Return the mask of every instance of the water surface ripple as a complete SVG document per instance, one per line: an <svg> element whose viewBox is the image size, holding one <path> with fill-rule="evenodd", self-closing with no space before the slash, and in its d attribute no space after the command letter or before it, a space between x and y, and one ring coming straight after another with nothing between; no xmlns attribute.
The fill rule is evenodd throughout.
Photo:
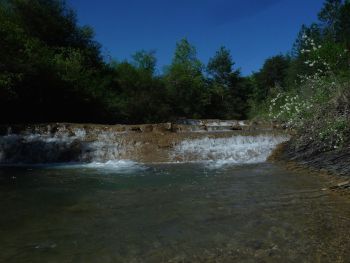
<svg viewBox="0 0 350 263"><path fill-rule="evenodd" d="M321 190L327 183L323 179L307 174L291 172L272 164L253 164L210 167L202 163L183 164L155 164L129 171L125 167L121 170L111 169L102 169L98 166L86 167L34 167L0 168L0 262L170 262L350 262L350 203L348 199Z"/></svg>

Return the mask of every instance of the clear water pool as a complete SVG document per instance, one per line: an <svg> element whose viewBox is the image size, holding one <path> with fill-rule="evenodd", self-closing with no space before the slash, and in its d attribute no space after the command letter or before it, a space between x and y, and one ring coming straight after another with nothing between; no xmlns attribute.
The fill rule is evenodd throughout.
<svg viewBox="0 0 350 263"><path fill-rule="evenodd" d="M323 178L307 174L291 172L272 164L255 164L215 166L207 163L187 164L165 164L141 165L126 162L121 165L55 166L0 168L0 262L183 262L350 262L350 201L346 198L321 190L327 183Z"/></svg>

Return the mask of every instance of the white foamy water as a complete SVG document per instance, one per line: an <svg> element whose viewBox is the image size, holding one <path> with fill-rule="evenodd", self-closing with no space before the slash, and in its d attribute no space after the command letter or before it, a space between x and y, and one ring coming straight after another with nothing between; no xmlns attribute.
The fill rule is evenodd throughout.
<svg viewBox="0 0 350 263"><path fill-rule="evenodd" d="M83 165L83 167L90 168L96 168L111 169L116 170L114 169L122 170L126 169L128 170L132 169L135 170L145 169L145 167L141 164L140 163L129 160L109 160L111 161L103 162L94 162Z"/></svg>
<svg viewBox="0 0 350 263"><path fill-rule="evenodd" d="M75 129L73 133L61 132L57 132L53 134L33 133L35 134L11 134L4 136L0 136L0 164L30 164L53 163L80 162L105 162L109 160L119 160L121 155L126 149L121 146L115 133L100 132L95 140L90 140L83 129Z"/></svg>
<svg viewBox="0 0 350 263"><path fill-rule="evenodd" d="M140 163L129 160L109 160L111 161L103 162L94 162L83 164L66 164L54 167L50 167L52 168L67 169L87 169L111 172L111 171L119 173L128 173L138 171L146 170L147 168L146 166Z"/></svg>
<svg viewBox="0 0 350 263"><path fill-rule="evenodd" d="M174 146L159 148L156 140L150 143L155 143L153 148L147 148L150 142L133 136L126 138L117 132L99 130L91 131L79 128L69 130L61 128L54 132L48 132L36 131L0 136L0 165L45 165L50 164L55 165L60 164L78 167L75 163L84 163L79 167L99 169L130 170L143 167L134 161L125 161L129 159L142 162L147 151L158 151L154 160L150 158L146 162L158 161L165 162L206 162L213 166L221 166L227 164L244 164L265 162L272 151L278 144L289 139L286 135L265 134L257 135L244 135L244 132L225 135L231 137L217 138L204 134L199 137L189 139L193 136L181 137L181 142L174 138ZM216 125L223 125L228 123L215 123L212 128L222 127Z"/></svg>
<svg viewBox="0 0 350 263"><path fill-rule="evenodd" d="M228 163L233 164L244 164L265 162L277 145L290 139L288 136L275 136L259 135L257 136L236 136L228 138L207 138L192 140L186 140L175 146L174 153L174 158L179 159L184 162L199 161L214 161L216 165L223 165Z"/></svg>

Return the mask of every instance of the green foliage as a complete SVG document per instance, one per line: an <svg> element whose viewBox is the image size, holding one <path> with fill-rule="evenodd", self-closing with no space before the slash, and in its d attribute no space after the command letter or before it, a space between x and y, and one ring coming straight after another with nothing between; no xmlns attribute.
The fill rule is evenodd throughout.
<svg viewBox="0 0 350 263"><path fill-rule="evenodd" d="M346 1L342 7L339 14L339 19L337 37L338 37L338 41L341 42L345 43L345 44L349 50L350 48L350 2L348 1Z"/></svg>
<svg viewBox="0 0 350 263"><path fill-rule="evenodd" d="M170 106L172 110L171 115L190 118L195 118L202 117L203 111L203 106L206 102L206 93L205 80L202 71L203 66L196 56L196 49L185 39L184 39L177 43L175 52L172 64L167 69L164 78Z"/></svg>
<svg viewBox="0 0 350 263"><path fill-rule="evenodd" d="M268 97L276 90L282 91L281 90L285 89L286 85L287 72L289 67L290 60L288 57L281 55L277 55L266 60L262 68L259 72L254 75L256 82L256 88L254 93L256 101L261 101Z"/></svg>
<svg viewBox="0 0 350 263"><path fill-rule="evenodd" d="M10 113L1 115L0 122L36 122L51 121L127 123L154 122L166 121L182 117L194 118L205 117L243 117L247 109L244 101L245 95L242 86L245 81L238 72L233 72L229 50L221 49L230 64L227 69L221 69L223 62L218 61L209 68L218 70L215 82L204 74L204 66L197 57L196 50L185 38L177 43L172 63L162 75L156 74L156 59L154 51L140 51L135 53L130 61L107 63L103 61L100 51L100 45L93 40L94 33L90 27L78 25L75 13L62 0L0 0L0 89L0 111ZM228 71L220 74L219 70Z"/></svg>
<svg viewBox="0 0 350 263"><path fill-rule="evenodd" d="M274 80L271 67L266 66L272 61L267 60L264 66L254 77L254 98L260 98L251 101L251 117L269 119L284 123L288 127L298 132L298 144L303 145L312 145L320 151L325 151L345 146L350 142L350 64L349 45L350 5L349 1L344 2L340 0L327 0L319 14L319 23L314 23L309 27L303 26L293 47L291 59L283 68L283 73L279 72L275 76L283 77L284 85L282 90L280 83L269 82L267 77L261 77L265 74Z"/></svg>
<svg viewBox="0 0 350 263"><path fill-rule="evenodd" d="M320 22L321 22L324 29L324 33L325 37L329 39L334 40L337 38L337 30L339 30L340 22L339 20L343 2L342 0L326 0L322 9L319 13L318 16Z"/></svg>
<svg viewBox="0 0 350 263"><path fill-rule="evenodd" d="M176 46L175 53L173 58L172 65L169 67L180 66L187 70L193 74L196 74L201 73L202 69L202 64L197 57L197 52L195 47L189 43L187 39L183 39L177 43Z"/></svg>
<svg viewBox="0 0 350 263"><path fill-rule="evenodd" d="M224 47L221 47L216 53L214 57L209 60L207 67L207 71L209 75L209 102L206 106L206 116L213 117L218 117L224 119L242 119L246 118L248 107L248 97L250 94L250 82L240 76L239 70L233 70L234 63L230 51Z"/></svg>
<svg viewBox="0 0 350 263"><path fill-rule="evenodd" d="M0 68L1 72L0 91L3 96L0 97L0 111L10 113L1 117L1 121L11 122L22 121L75 121L93 119L99 119L101 112L90 110L103 102L95 95L98 87L92 85L95 73L103 70L103 64L100 58L98 45L92 39L91 30L77 26L74 13L61 1L43 1L9 0L0 2L0 43L2 48L0 52ZM92 114L88 117L84 117L88 114Z"/></svg>
<svg viewBox="0 0 350 263"><path fill-rule="evenodd" d="M134 66L139 69L142 70L144 70L148 72L152 75L155 73L157 60L155 56L155 51L150 51L148 52L143 50L137 52L132 56L134 61Z"/></svg>
<svg viewBox="0 0 350 263"><path fill-rule="evenodd" d="M230 79L232 74L236 74L237 73L233 71L232 67L234 66L234 61L233 63L232 57L229 50L222 46L216 53L214 57L210 59L207 68L208 73L215 82L227 87L228 87L230 83Z"/></svg>
<svg viewBox="0 0 350 263"><path fill-rule="evenodd" d="M292 50L292 58L294 59L298 59L298 57L302 56L301 50L306 49L306 45L307 45L304 40L305 36L307 36L314 41L315 44L317 45L321 44L323 40L322 31L320 25L316 23L312 23L310 26L302 25L302 26L293 45Z"/></svg>
<svg viewBox="0 0 350 263"><path fill-rule="evenodd" d="M349 65L350 29L350 1L327 0L319 15L319 21L308 26L303 26L294 44L291 55L277 55L266 60L261 70L249 77L243 78L236 68L229 49L221 47L209 61L207 67L198 59L196 49L186 38L177 43L172 62L163 73L157 72L155 52L142 50L135 53L130 61L106 63L102 58L99 45L94 39L94 33L90 27L78 25L76 15L63 0L0 0L0 90L0 111L9 113L0 115L0 122L32 122L55 121L125 123L156 122L172 120L180 117L193 118L202 118L243 119L248 115L276 119L294 127L303 127L308 120L315 120L324 113L317 104L336 114L345 108L331 103L339 90L334 87L346 82L350 73ZM344 124L347 119L339 116L339 122L322 122L325 128L319 139L339 142L334 136L330 139L331 130L345 135L348 128Z"/></svg>
<svg viewBox="0 0 350 263"><path fill-rule="evenodd" d="M166 95L162 79L152 74L153 69L148 67L144 68L140 62L138 55L137 60L130 63L126 61L121 63L114 63L111 74L113 77L111 88L114 94L112 100L114 116L126 123L157 122L165 120L169 111L167 103L165 99ZM147 62L149 59L149 53L147 56ZM134 64L140 65L137 68ZM142 54L138 52L137 54Z"/></svg>

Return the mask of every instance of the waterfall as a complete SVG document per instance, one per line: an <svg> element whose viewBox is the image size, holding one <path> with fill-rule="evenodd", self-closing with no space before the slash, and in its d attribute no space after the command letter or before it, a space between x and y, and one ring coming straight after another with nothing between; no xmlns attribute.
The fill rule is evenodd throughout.
<svg viewBox="0 0 350 263"><path fill-rule="evenodd" d="M213 128L203 132L189 131L185 132L159 131L143 131L142 127L138 129L134 128L120 129L120 126L103 126L85 125L84 127L72 124L68 126L62 124L54 128L50 127L35 127L14 133L10 128L5 135L0 136L0 164L4 165L23 164L77 163L93 163L99 165L105 164L110 166L121 161L129 160L142 163L161 162L190 162L211 161L235 163L252 163L265 162L272 151L278 144L289 139L287 135L270 131L223 131L215 128L224 126L229 127L227 123L211 123L206 125Z"/></svg>
<svg viewBox="0 0 350 263"><path fill-rule="evenodd" d="M0 137L0 163L4 164L27 163L50 163L73 162L103 162L107 160L114 160L119 159L120 155L123 150L120 146L115 134L102 132L92 139L87 134L85 130L81 129L77 129L71 134L65 133L43 134L38 133L21 135L13 134Z"/></svg>
<svg viewBox="0 0 350 263"><path fill-rule="evenodd" d="M223 138L207 138L192 140L185 140L183 141L175 147L174 152L176 159L186 162L193 161L217 161L235 163L254 163L265 162L275 147L279 144L288 140L288 136L278 135L268 135L246 136L238 135L233 137Z"/></svg>

